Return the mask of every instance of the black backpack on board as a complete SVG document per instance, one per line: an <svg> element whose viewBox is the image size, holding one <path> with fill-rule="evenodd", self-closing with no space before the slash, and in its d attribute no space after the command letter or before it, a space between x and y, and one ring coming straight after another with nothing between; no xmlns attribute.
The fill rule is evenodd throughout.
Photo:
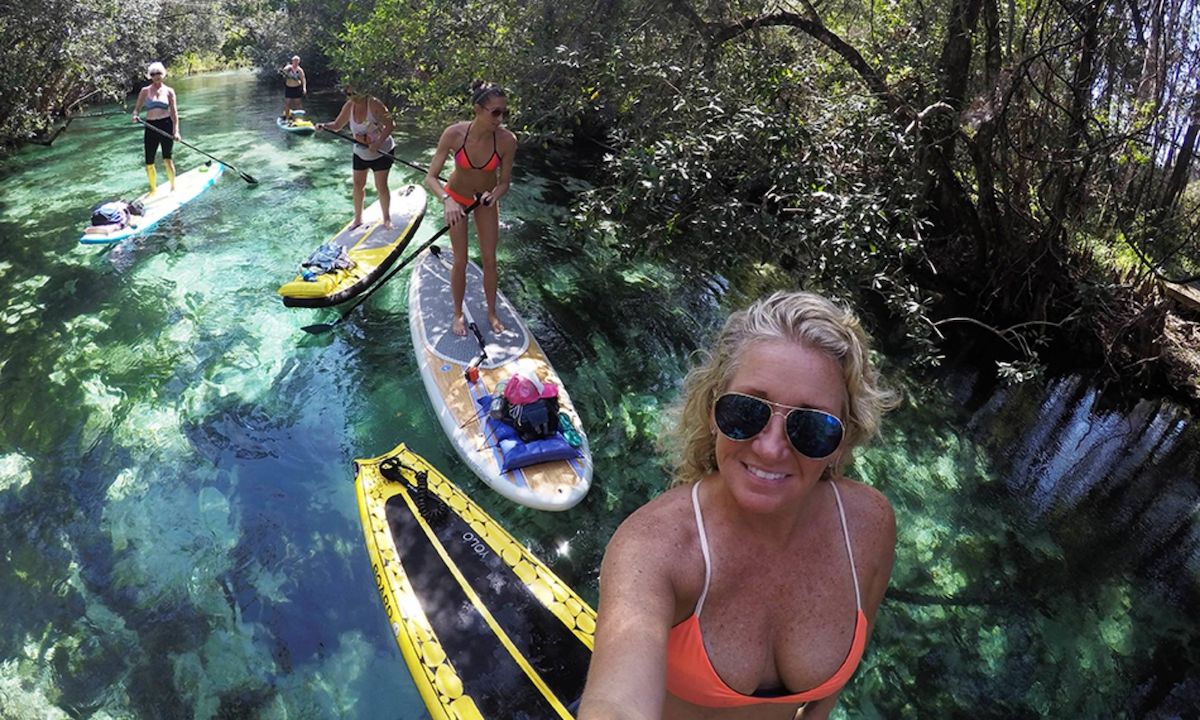
<svg viewBox="0 0 1200 720"><path fill-rule="evenodd" d="M518 405L510 403L502 394L494 398L494 404L490 415L495 419L502 421L514 428L519 438L526 443L554 436L558 430L559 405L557 397L541 398L526 404Z"/></svg>

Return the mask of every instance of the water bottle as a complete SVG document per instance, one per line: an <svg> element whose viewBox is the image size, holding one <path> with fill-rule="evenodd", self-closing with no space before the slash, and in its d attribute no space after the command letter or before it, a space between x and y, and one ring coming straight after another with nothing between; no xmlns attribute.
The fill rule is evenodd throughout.
<svg viewBox="0 0 1200 720"><path fill-rule="evenodd" d="M304 281L309 282L316 282L317 275L309 266L305 266L301 268L301 276Z"/></svg>
<svg viewBox="0 0 1200 720"><path fill-rule="evenodd" d="M491 395L492 399L488 414L493 420L500 421L504 421L505 409L505 402L503 391L505 385L507 381L502 379L495 387Z"/></svg>

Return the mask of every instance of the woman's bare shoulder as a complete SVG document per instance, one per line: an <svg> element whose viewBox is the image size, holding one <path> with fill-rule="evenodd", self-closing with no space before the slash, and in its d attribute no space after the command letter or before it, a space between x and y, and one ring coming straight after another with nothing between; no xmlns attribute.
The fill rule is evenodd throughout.
<svg viewBox="0 0 1200 720"><path fill-rule="evenodd" d="M369 101L372 113L374 115L377 111L382 114L390 115L390 112L386 104L379 98L372 96Z"/></svg>
<svg viewBox="0 0 1200 720"><path fill-rule="evenodd" d="M445 128L442 133L439 140L439 144L446 145L452 143L457 143L462 140L465 134L468 123L463 121L453 123Z"/></svg>
<svg viewBox="0 0 1200 720"><path fill-rule="evenodd" d="M621 522L609 544L610 548L628 546L661 548L667 546L687 542L695 533L691 523L681 522L691 516L690 501L690 486L669 489L643 505Z"/></svg>
<svg viewBox="0 0 1200 720"><path fill-rule="evenodd" d="M847 510L851 510L851 506L856 510L874 517L889 517L893 515L891 503L883 493L874 487L863 482L843 476L837 479L837 487L845 501L849 503Z"/></svg>
<svg viewBox="0 0 1200 720"><path fill-rule="evenodd" d="M842 493L846 506L848 521L864 529L876 530L895 541L895 513L890 501L883 493L874 487L863 482L844 477L837 480L838 488Z"/></svg>

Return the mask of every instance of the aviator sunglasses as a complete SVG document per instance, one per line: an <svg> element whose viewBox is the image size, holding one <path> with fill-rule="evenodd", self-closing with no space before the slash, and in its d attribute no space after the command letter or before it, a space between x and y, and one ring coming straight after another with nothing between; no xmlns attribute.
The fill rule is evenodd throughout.
<svg viewBox="0 0 1200 720"><path fill-rule="evenodd" d="M836 451L844 435L844 426L840 419L833 415L816 409L795 407L765 400L749 395L731 392L720 396L714 404L713 413L715 422L721 433L733 441L749 441L763 431L776 413L784 416L787 437L797 452L811 459L825 458Z"/></svg>
<svg viewBox="0 0 1200 720"><path fill-rule="evenodd" d="M505 108L498 108L487 110L490 115L495 118L508 117L508 110L505 106Z"/></svg>

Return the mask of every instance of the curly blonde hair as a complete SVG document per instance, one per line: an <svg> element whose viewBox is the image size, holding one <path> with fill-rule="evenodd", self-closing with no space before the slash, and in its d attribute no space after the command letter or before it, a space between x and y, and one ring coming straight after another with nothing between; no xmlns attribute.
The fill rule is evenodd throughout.
<svg viewBox="0 0 1200 720"><path fill-rule="evenodd" d="M711 351L703 352L701 363L685 376L681 398L669 413L673 421L662 440L673 471L672 486L693 483L716 470L715 433L711 424L711 409L715 401L728 387L747 348L758 342L776 340L796 342L828 354L841 365L848 402L843 419L846 431L841 452L830 471L838 475L855 448L862 445L878 432L881 415L898 404L895 394L881 385L869 356L869 338L854 313L815 293L800 291L780 291L757 301L745 310L731 314L718 335Z"/></svg>

